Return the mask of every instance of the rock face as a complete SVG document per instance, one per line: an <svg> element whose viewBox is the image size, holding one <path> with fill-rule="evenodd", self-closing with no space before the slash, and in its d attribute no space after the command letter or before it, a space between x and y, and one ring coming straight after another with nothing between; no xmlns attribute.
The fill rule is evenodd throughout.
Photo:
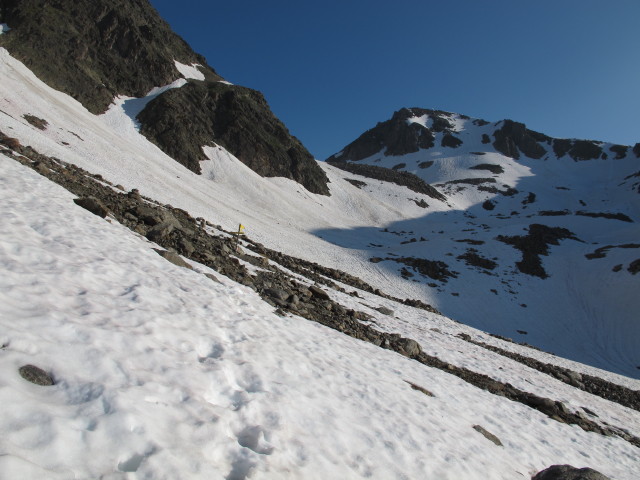
<svg viewBox="0 0 640 480"><path fill-rule="evenodd" d="M249 89L220 83L221 77L175 33L146 0L60 0L53 2L38 0L0 0L0 20L10 25L12 30L0 36L0 45L24 63L41 79L49 85L74 97L95 114L103 113L118 95L142 97L155 87L167 85L182 76L175 66L175 61L189 65L197 64L204 81L191 81L184 87L166 92L152 101L140 115L143 134L168 154L194 172L200 173L199 161L205 159L201 146L220 144L260 175L287 177L299 182L312 192L329 195L328 180L311 155L273 114L260 93Z"/></svg>
<svg viewBox="0 0 640 480"><path fill-rule="evenodd" d="M348 160L355 161L361 160L377 153L385 148L385 155L397 156L415 152L421 149L427 149L433 147L435 138L432 131L441 131L450 125L447 120L436 115L438 111L416 108L403 108L393 114L391 119L377 124L374 128L369 130L343 149L343 151L328 158L328 160L337 161L344 161ZM424 115L435 115L440 120L434 120L432 130L417 123L406 123L409 118Z"/></svg>
<svg viewBox="0 0 640 480"><path fill-rule="evenodd" d="M138 116L141 125L141 133L161 148L166 153L196 173L200 172L200 161L206 159L201 146L219 144L260 175L268 177L279 176L290 178L300 183L313 193L329 194L326 175L304 147L273 114L261 93L248 88L229 85L216 81L191 81L181 88L170 90L152 100Z"/></svg>
<svg viewBox="0 0 640 480"><path fill-rule="evenodd" d="M551 138L537 132L527 129L523 123L515 122L511 120L504 120L500 129L496 130L493 135L495 139L493 145L495 149L506 156L516 159L520 159L520 152L531 158L540 159L547 151L537 142L550 142Z"/></svg>
<svg viewBox="0 0 640 480"><path fill-rule="evenodd" d="M0 5L2 22L11 26L11 30L0 37L0 44L30 68L35 74L49 85L74 97L93 113L103 113L116 95L143 96L152 88L170 83L180 76L173 60L186 64L198 63L206 67L206 60L196 53L175 33L146 0L61 0L54 2L39 0L1 0ZM212 80L221 78L208 66L202 71Z"/></svg>

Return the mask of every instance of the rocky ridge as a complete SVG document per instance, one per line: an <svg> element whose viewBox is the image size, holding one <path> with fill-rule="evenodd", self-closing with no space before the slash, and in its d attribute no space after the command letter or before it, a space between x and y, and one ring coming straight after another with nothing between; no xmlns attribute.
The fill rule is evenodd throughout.
<svg viewBox="0 0 640 480"><path fill-rule="evenodd" d="M382 151L385 156L401 156L423 150L429 150L442 147L457 148L465 143L459 136L454 119L471 120L468 116L435 110L414 107L401 109L395 112L390 119L379 123L349 144L340 152L331 156L326 160L345 162L349 161L356 162L367 158ZM540 159L546 155L548 148L552 150L559 159L566 155L575 161L581 161L612 158L619 159L626 157L630 147L622 145L612 145L605 151L602 142L591 140L559 139L528 129L525 124L507 119L492 124L483 119L473 119L473 124L479 127L491 126L493 131L489 133L482 133L474 142L491 145L495 151L514 159L519 159L521 155L533 159ZM636 157L640 157L640 144L636 144L632 150ZM436 145L436 136L442 132L440 144ZM421 123L414 120L421 118Z"/></svg>

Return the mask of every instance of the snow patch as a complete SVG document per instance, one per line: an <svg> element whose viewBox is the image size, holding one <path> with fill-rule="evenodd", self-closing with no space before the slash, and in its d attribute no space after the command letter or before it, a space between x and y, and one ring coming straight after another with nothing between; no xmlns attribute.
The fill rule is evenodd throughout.
<svg viewBox="0 0 640 480"><path fill-rule="evenodd" d="M11 30L7 24L5 23L0 23L0 34L2 34Z"/></svg>
<svg viewBox="0 0 640 480"><path fill-rule="evenodd" d="M187 82L186 79L181 78L168 85L161 87L156 87L151 90L144 97L139 98L124 96L119 96L115 98L113 103L105 113L100 116L108 125L116 131L125 134L130 135L135 132L139 132L141 126L137 119L137 115L145 108L148 103L163 93L171 89L183 87Z"/></svg>
<svg viewBox="0 0 640 480"><path fill-rule="evenodd" d="M205 79L204 74L197 68L202 66L199 64L186 65L174 60L175 65L178 71L183 75L185 79L192 79L201 81Z"/></svg>

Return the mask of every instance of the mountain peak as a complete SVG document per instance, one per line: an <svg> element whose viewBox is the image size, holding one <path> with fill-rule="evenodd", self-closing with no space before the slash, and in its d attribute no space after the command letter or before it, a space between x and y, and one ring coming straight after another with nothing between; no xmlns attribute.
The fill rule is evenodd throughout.
<svg viewBox="0 0 640 480"><path fill-rule="evenodd" d="M602 147L603 142L589 140L559 139L528 129L524 123L508 119L493 123L461 114L417 107L402 108L392 114L390 119L379 123L373 128L364 133L340 152L331 156L326 160L335 161L361 161L382 151L385 156L400 156L424 150L438 149L442 147L457 148L466 145L482 145L487 151L498 152L510 158L519 159L521 155L533 159L540 159L551 151L558 158L567 155L576 161L600 159L607 159L611 155L617 159L625 157L630 147L622 145L611 145L607 152ZM635 156L640 156L640 147L634 147Z"/></svg>

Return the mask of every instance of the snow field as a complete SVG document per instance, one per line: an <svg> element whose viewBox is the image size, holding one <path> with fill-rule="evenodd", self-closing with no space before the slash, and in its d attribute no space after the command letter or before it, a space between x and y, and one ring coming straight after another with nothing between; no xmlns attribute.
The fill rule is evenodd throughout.
<svg viewBox="0 0 640 480"><path fill-rule="evenodd" d="M198 273L173 266L150 249L153 245L122 227L99 218L74 205L71 194L4 156L0 156L0 260L4 273L0 290L0 401L5 409L0 419L0 478L355 478L520 479L555 462L591 466L614 478L631 480L640 466L636 448L618 438L607 438L556 422L526 407L483 392L450 375L296 317L280 317L252 291L227 280L221 286ZM17 368L31 362L53 373L57 385L39 388L20 379ZM478 423L500 438L504 446L499 448L470 428ZM405 380L432 391L434 398L411 389Z"/></svg>

